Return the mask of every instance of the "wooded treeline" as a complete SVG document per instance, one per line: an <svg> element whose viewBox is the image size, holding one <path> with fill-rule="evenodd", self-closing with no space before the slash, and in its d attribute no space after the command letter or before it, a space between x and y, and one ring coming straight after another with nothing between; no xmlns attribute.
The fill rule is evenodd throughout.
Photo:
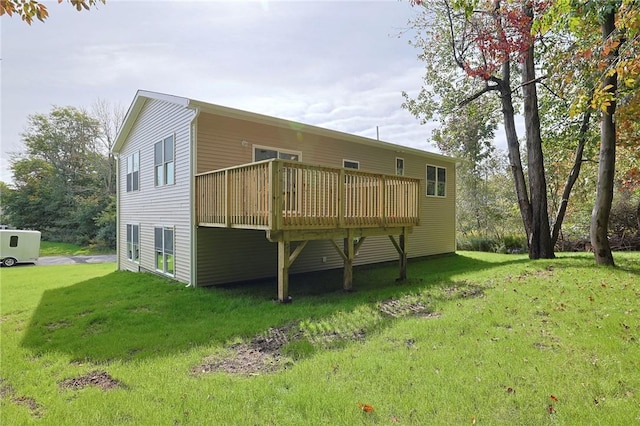
<svg viewBox="0 0 640 426"><path fill-rule="evenodd" d="M505 225L502 217L488 215L486 199L501 200L502 192L491 181L504 179L505 169L509 173L522 231L531 258L553 258L555 247L563 247L566 238L588 239L598 264L614 264L608 232L612 230L621 238L638 232L640 169L640 14L637 0L438 0L428 1L412 0L421 13L411 24L418 34L413 42L426 69L423 86L417 96L406 95L405 107L423 121L437 119L442 125L433 137L441 150L461 158L458 229L463 233L475 226L475 233L500 237ZM493 139L498 123L503 126L507 149L507 167L499 170L487 162L496 160L487 141ZM524 135L518 135L516 117L519 112L524 118ZM481 227L481 220L495 219L495 223ZM469 213L476 221L467 223Z"/></svg>
<svg viewBox="0 0 640 426"><path fill-rule="evenodd" d="M27 125L21 136L24 144L24 152L14 154L10 161L13 180L12 185L1 184L2 214L1 222L22 229L35 229L41 231L44 240L74 243L82 246L93 245L106 248L115 248L116 226L116 186L115 163L111 150L119 127L124 117L124 109L99 100L93 106L90 112L70 106L64 107L53 107L49 113L29 115Z"/></svg>

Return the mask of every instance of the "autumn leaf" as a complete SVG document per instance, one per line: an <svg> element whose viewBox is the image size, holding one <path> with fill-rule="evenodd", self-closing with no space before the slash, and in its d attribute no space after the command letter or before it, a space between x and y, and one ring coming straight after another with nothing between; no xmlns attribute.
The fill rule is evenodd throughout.
<svg viewBox="0 0 640 426"><path fill-rule="evenodd" d="M555 414L555 410L554 406L550 404L547 409L550 415L551 414Z"/></svg>
<svg viewBox="0 0 640 426"><path fill-rule="evenodd" d="M550 395L550 397L554 402L558 402L558 398L556 396L552 395Z"/></svg>
<svg viewBox="0 0 640 426"><path fill-rule="evenodd" d="M358 407L364 412L370 413L374 411L374 409L371 405L358 402Z"/></svg>

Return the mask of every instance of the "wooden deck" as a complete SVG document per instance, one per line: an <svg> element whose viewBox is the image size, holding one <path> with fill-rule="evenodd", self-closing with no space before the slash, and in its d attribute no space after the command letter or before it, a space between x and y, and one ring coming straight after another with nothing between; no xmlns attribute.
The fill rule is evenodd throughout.
<svg viewBox="0 0 640 426"><path fill-rule="evenodd" d="M281 301L287 301L288 283L288 269L309 240L326 239L332 242L345 261L345 289L351 289L353 257L368 235L388 235L400 255L401 278L406 277L406 239L413 227L419 225L420 179L371 173L347 169L318 166L287 160L271 159L196 175L196 215L199 226L266 230L268 240L279 243L279 261L278 296ZM294 252L290 253L290 241L303 241ZM333 240L344 238L344 250ZM394 235L399 235L399 242L394 239Z"/></svg>

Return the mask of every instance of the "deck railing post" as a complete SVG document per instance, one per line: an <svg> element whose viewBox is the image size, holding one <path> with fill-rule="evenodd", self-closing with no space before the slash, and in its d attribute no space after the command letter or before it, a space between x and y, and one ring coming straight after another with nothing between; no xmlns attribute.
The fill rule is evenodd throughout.
<svg viewBox="0 0 640 426"><path fill-rule="evenodd" d="M271 191L270 220L270 229L273 231L282 230L282 224L283 192L282 186L283 170L282 164L279 160L274 160L269 163L270 171L270 181L269 190Z"/></svg>
<svg viewBox="0 0 640 426"><path fill-rule="evenodd" d="M226 228L231 226L231 220L230 216L231 214L231 194L230 175L230 171L225 169L224 174L224 187L225 185L224 192L225 196L224 200L225 204L224 208L225 216L224 220Z"/></svg>
<svg viewBox="0 0 640 426"><path fill-rule="evenodd" d="M338 228L344 227L345 221L346 198L345 185L346 174L344 169L339 170L338 183L338 207Z"/></svg>
<svg viewBox="0 0 640 426"><path fill-rule="evenodd" d="M388 204L386 198L386 177L382 174L380 183L379 204L379 213L381 220L382 226L386 226L387 218L387 206Z"/></svg>

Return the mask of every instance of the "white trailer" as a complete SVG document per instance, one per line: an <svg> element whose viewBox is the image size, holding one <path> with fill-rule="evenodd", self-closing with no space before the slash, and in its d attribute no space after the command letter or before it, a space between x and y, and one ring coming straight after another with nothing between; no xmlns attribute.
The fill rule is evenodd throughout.
<svg viewBox="0 0 640 426"><path fill-rule="evenodd" d="M41 233L38 231L24 230L0 230L0 259L2 266L10 267L18 263L34 263L38 261L40 247Z"/></svg>

